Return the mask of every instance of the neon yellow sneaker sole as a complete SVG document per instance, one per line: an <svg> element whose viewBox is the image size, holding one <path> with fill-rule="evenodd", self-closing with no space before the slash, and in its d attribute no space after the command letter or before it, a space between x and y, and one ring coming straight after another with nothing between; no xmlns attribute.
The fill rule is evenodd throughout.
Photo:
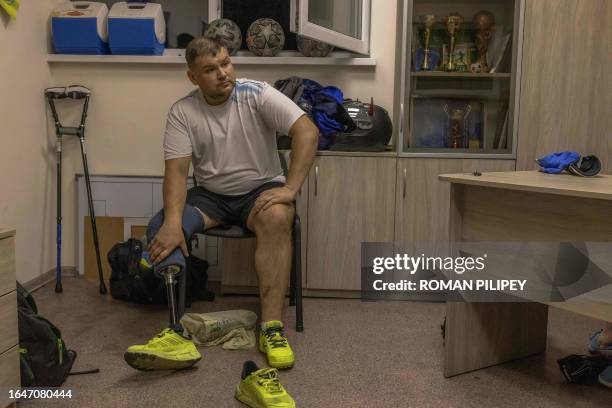
<svg viewBox="0 0 612 408"><path fill-rule="evenodd" d="M169 329L167 329L152 339L145 345L135 345L128 348L124 355L125 361L132 367L141 371L162 370L178 370L188 368L197 363L202 357L192 341L183 337Z"/></svg>
<svg viewBox="0 0 612 408"><path fill-rule="evenodd" d="M134 368L142 371L161 370L176 370L185 369L191 367L201 359L201 355L199 353L188 356L183 356L179 359L174 356L169 356L162 353L150 352L138 352L126 351L124 354L124 358L127 363Z"/></svg>

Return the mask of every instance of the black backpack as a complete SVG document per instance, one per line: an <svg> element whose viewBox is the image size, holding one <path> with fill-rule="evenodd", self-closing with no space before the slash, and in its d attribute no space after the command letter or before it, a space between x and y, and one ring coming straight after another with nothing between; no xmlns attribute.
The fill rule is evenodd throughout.
<svg viewBox="0 0 612 408"><path fill-rule="evenodd" d="M62 338L60 330L51 322L39 314L36 304L30 293L17 281L18 318L21 377L21 387L57 387L61 386L70 372L76 357L76 352L67 348Z"/></svg>
<svg viewBox="0 0 612 408"><path fill-rule="evenodd" d="M131 238L124 242L117 243L111 248L107 255L112 271L110 279L110 291L113 298L142 304L167 304L166 288L164 281L155 275L152 268L142 265L140 261L142 257L143 245L141 241ZM191 306L192 301L199 300L214 301L214 293L207 290L207 281L208 277L207 270L209 264L205 261L190 255L187 260L186 306Z"/></svg>

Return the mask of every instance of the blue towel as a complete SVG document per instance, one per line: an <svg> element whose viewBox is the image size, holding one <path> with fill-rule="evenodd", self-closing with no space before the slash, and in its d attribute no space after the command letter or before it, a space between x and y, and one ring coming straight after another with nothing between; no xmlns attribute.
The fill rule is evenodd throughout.
<svg viewBox="0 0 612 408"><path fill-rule="evenodd" d="M536 161L541 167L540 171L547 173L554 174L558 174L565 170L569 166L578 162L580 158L580 156L577 152L573 151L563 151L561 152L556 152L545 156L536 160Z"/></svg>

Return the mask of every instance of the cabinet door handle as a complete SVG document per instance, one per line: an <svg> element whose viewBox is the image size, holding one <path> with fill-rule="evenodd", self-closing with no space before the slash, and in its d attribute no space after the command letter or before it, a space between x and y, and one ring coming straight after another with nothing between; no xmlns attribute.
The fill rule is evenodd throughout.
<svg viewBox="0 0 612 408"><path fill-rule="evenodd" d="M315 172L314 189L315 189L314 194L316 197L318 190L318 179L319 169L318 165L315 165Z"/></svg>
<svg viewBox="0 0 612 408"><path fill-rule="evenodd" d="M402 197L405 198L406 196L406 182L407 170L405 167L403 170L403 188Z"/></svg>

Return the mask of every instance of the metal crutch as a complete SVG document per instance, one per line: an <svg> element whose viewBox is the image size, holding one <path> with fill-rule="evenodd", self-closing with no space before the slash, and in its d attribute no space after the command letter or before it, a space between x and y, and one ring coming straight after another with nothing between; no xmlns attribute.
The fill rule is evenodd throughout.
<svg viewBox="0 0 612 408"><path fill-rule="evenodd" d="M56 285L55 289L56 293L62 293L61 272L61 186L61 168L62 146L62 135L68 135L76 136L80 139L81 153L85 178L89 211L91 223L97 263L100 285L99 290L101 294L105 294L107 290L103 277L95 215L85 148L85 124L87 113L89 99L91 92L88 88L78 85L71 85L67 87L57 87L45 89L45 95L51 109L55 125L56 134L58 139L57 152L57 224L57 253L56 276ZM77 100L84 99L84 103L80 123L78 127L66 127L61 124L55 106L55 99L65 99L66 98Z"/></svg>

